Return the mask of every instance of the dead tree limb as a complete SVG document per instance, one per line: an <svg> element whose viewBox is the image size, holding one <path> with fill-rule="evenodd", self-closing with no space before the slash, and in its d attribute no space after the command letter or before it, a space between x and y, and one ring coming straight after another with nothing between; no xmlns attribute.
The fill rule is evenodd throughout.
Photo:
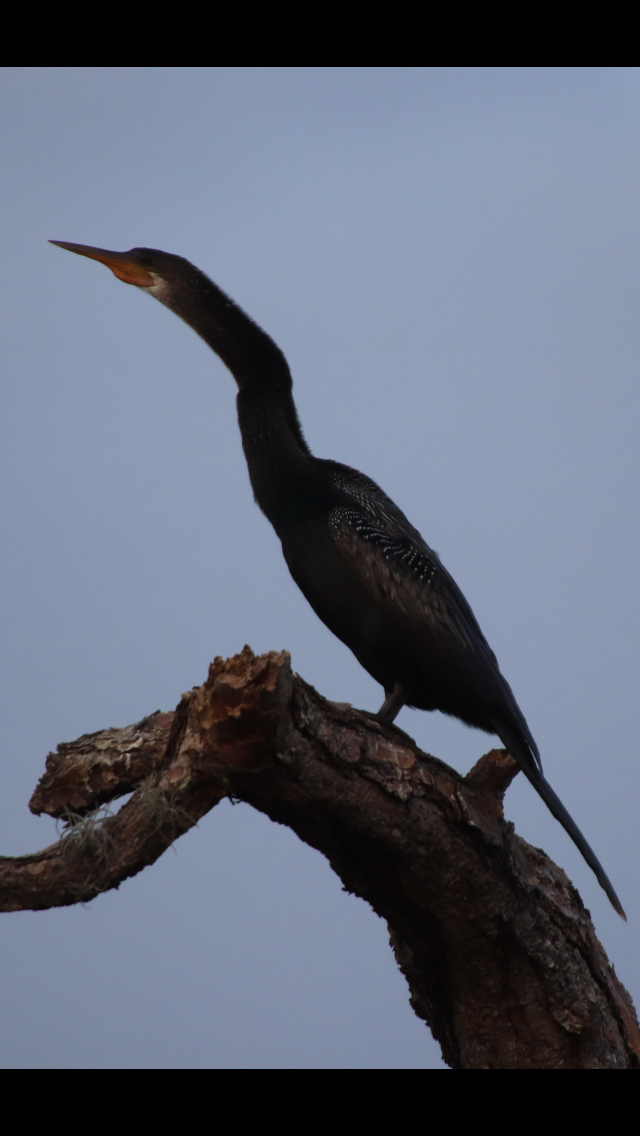
<svg viewBox="0 0 640 1136"><path fill-rule="evenodd" d="M157 713L128 728L106 730L57 747L32 798L30 809L68 821L61 840L37 854L0 860L0 908L6 911L49 908L89 900L145 868L224 797L239 798L294 830L301 839L324 853L348 890L364 898L388 924L396 958L409 983L413 1008L429 1025L451 1067L495 1069L595 1069L640 1067L640 1034L631 998L616 978L580 898L562 871L541 852L520 839L503 817L502 797L518 768L505 750L492 750L464 777L420 750L406 734L346 705L327 702L291 671L287 653L256 656L247 648L230 660L215 659L205 684L184 695L174 713ZM134 791L115 816L103 816L106 803Z"/></svg>

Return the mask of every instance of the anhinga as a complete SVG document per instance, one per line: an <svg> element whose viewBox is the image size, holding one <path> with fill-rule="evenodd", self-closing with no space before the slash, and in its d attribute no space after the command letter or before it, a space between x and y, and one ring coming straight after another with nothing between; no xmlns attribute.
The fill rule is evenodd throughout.
<svg viewBox="0 0 640 1136"><path fill-rule="evenodd" d="M65 242L51 242L106 264L120 279L149 293L177 314L200 335L231 371L239 388L237 407L243 446L255 499L279 536L290 573L320 619L352 650L361 665L383 686L386 696L378 718L390 724L403 705L450 714L471 726L499 736L524 773L577 846L619 914L625 917L618 897L595 854L542 774L539 752L526 721L464 596L441 562L401 511L370 478L344 465L312 456L304 438L292 395L292 380L286 359L274 342L210 279L184 258L144 247L121 253Z"/></svg>

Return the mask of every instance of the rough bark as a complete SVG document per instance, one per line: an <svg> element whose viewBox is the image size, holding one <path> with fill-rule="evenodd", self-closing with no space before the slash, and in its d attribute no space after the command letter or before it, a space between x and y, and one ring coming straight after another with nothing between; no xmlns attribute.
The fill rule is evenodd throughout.
<svg viewBox="0 0 640 1136"><path fill-rule="evenodd" d="M59 842L34 855L0 858L0 908L6 911L47 908L87 901L149 865L225 796L241 799L295 831L301 839L324 853L348 890L364 898L388 924L396 958L409 984L413 1008L429 1025L449 1066L468 1069L605 1069L640 1068L640 1034L631 998L616 978L580 898L560 868L518 837L503 816L502 797L518 768L505 750L492 750L464 777L420 750L406 734L346 705L327 702L291 670L287 653L256 656L247 648L230 660L215 659L205 684L184 695L175 712L151 715L134 726L87 735L49 755L45 773L31 800L31 810L67 820ZM114 816L104 816L105 804L133 790L131 797Z"/></svg>

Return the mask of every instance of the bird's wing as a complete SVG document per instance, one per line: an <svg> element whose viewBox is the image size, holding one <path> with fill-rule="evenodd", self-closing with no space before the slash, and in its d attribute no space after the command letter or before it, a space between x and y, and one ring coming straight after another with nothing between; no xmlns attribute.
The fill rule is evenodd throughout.
<svg viewBox="0 0 640 1136"><path fill-rule="evenodd" d="M465 597L438 557L390 500L385 498L381 505L369 494L366 509L339 504L329 513L329 526L335 544L361 583L377 604L405 617L415 629L416 642L451 675L451 680L464 686L483 708L496 733L503 737L503 725L510 727L510 737L516 758L534 777L541 768L539 754L527 724ZM514 745L517 736L520 744Z"/></svg>
<svg viewBox="0 0 640 1136"><path fill-rule="evenodd" d="M371 515L373 511L337 505L329 514L329 526L336 545L362 583L376 601L420 622L453 636L460 648L480 650L497 667L496 659L484 637L468 603L441 561L394 506L395 516Z"/></svg>

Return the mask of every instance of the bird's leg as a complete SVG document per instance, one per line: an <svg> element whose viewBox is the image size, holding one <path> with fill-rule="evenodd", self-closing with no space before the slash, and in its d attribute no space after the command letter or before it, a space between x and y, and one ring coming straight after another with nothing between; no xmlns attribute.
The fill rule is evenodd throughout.
<svg viewBox="0 0 640 1136"><path fill-rule="evenodd" d="M401 684L396 683L393 690L387 695L383 704L376 716L381 722L387 724L392 723L403 706L406 701L406 693Z"/></svg>

